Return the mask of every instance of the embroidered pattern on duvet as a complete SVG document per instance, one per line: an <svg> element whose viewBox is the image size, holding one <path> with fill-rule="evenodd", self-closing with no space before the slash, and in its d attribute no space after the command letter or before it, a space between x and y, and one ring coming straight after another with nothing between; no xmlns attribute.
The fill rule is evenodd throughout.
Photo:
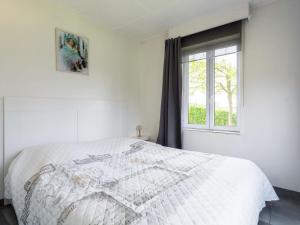
<svg viewBox="0 0 300 225"><path fill-rule="evenodd" d="M50 164L42 167L40 171L27 181L24 187L26 192L25 203L21 218L21 222L25 225L38 224L50 224L50 221L57 217L56 224L61 225L67 223L68 219L77 213L83 211L87 213L96 208L99 212L89 217L89 221L83 224L103 224L107 225L114 224L138 224L143 220L149 220L151 216L158 213L154 211L159 208L157 204L164 204L164 199L176 192L178 185L192 176L190 173L203 163L209 162L212 158L210 157L200 157L192 153L171 150L157 145L150 144L140 141L128 146L129 149L117 154L111 155L107 154L99 155L88 155L87 158L74 160L73 163L57 165ZM40 208L38 212L33 208Z"/></svg>

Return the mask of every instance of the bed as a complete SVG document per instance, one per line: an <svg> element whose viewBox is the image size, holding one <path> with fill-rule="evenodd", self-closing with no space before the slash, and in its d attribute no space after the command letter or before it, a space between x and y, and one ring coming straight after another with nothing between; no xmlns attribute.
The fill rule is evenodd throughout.
<svg viewBox="0 0 300 225"><path fill-rule="evenodd" d="M278 199L269 181L260 169L253 163L247 160L189 151L168 148L152 143L129 138L113 138L128 135L126 130L129 120L127 107L122 102L76 99L44 98L4 97L4 148L3 163L5 179L5 199L13 204L20 225L97 225L126 225L179 225L183 224L208 225L257 225L259 212L265 206L265 202Z"/></svg>
<svg viewBox="0 0 300 225"><path fill-rule="evenodd" d="M267 201L279 200L272 186L262 171L251 161L217 155L167 148L153 143L130 138L108 138L102 140L72 144L60 144L40 145L24 149L10 164L5 180L5 198L12 202L20 225L105 225L147 225L190 225L257 225L259 213Z"/></svg>

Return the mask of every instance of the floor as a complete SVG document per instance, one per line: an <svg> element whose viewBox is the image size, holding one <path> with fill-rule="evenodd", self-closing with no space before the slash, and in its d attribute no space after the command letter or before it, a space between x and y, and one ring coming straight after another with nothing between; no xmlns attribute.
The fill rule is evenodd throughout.
<svg viewBox="0 0 300 225"><path fill-rule="evenodd" d="M279 188L275 188L276 191L281 201L276 202L268 203L266 207L263 210L260 215L260 221L257 225L300 225L300 193L294 192ZM18 225L16 218L13 208L11 206L9 207L0 206L0 225Z"/></svg>
<svg viewBox="0 0 300 225"><path fill-rule="evenodd" d="M300 193L286 190L284 189L279 188L275 188L276 191L280 199L280 201L269 203L267 205L262 211L260 215L260 221L258 225L300 225Z"/></svg>

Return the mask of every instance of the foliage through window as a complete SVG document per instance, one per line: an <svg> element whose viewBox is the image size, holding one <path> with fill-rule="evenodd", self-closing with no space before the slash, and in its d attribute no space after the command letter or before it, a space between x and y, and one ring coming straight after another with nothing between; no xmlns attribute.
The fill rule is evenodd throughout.
<svg viewBox="0 0 300 225"><path fill-rule="evenodd" d="M186 52L183 55L183 116L184 126L187 127L199 128L215 130L222 130L239 131L239 93L240 55L237 45L226 45L228 46L217 47L204 50L202 49L198 49Z"/></svg>

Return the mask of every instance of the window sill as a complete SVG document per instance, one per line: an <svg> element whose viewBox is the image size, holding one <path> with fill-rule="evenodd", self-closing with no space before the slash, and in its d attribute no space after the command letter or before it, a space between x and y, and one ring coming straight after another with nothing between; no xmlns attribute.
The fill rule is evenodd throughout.
<svg viewBox="0 0 300 225"><path fill-rule="evenodd" d="M183 127L183 131L188 131L199 132L216 133L224 134L239 135L241 134L240 131L223 130L212 129L198 128L187 127Z"/></svg>

